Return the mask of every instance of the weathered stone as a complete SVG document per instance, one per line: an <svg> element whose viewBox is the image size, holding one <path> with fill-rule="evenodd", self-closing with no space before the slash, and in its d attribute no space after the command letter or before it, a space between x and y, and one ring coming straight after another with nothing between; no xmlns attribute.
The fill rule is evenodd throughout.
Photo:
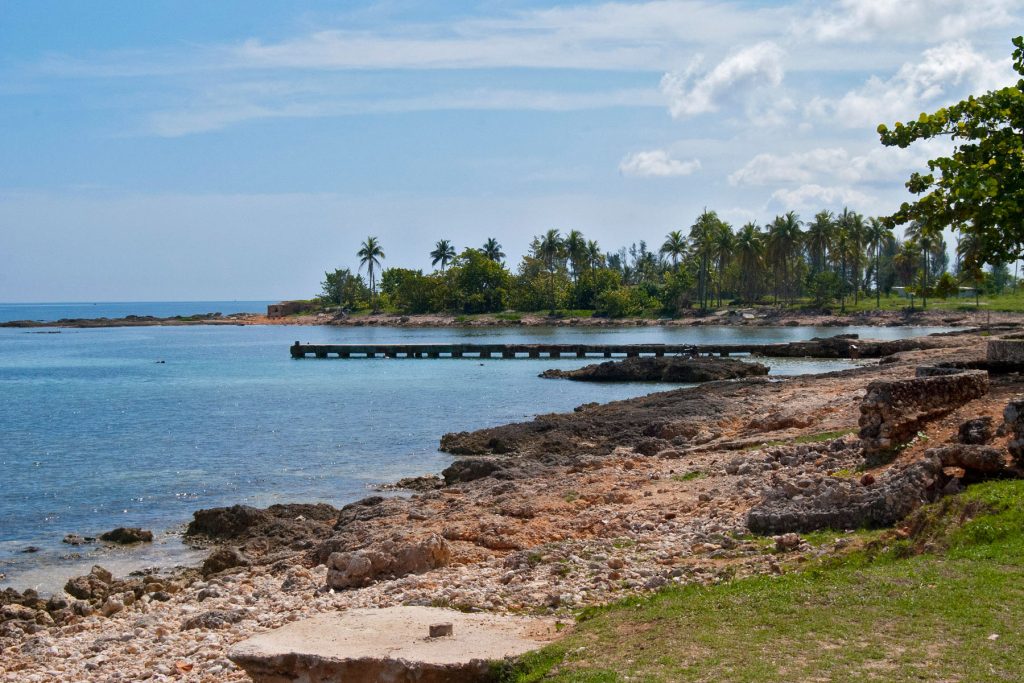
<svg viewBox="0 0 1024 683"><path fill-rule="evenodd" d="M759 363L741 361L737 359L700 357L696 358L680 357L637 357L618 361L609 361L572 370L549 369L539 375L544 378L560 378L596 382L633 382L638 381L680 383L697 383L754 376L766 376L770 369Z"/></svg>
<svg viewBox="0 0 1024 683"><path fill-rule="evenodd" d="M756 533L808 532L826 528L839 529L890 526L933 497L942 476L942 468L938 458L928 457L923 460L898 469L891 469L871 486L863 486L854 480L831 477L825 477L819 486L787 486L787 482L781 482L769 490L762 501L748 511L747 526Z"/></svg>
<svg viewBox="0 0 1024 683"><path fill-rule="evenodd" d="M110 590L110 584L113 580L110 572L97 565L92 568L90 574L72 578L65 585L65 591L72 596L81 600L100 600L105 598Z"/></svg>
<svg viewBox="0 0 1024 683"><path fill-rule="evenodd" d="M954 444L927 449L926 455L938 458L943 467L959 467L965 470L991 475L1005 472L1007 468L1006 461L1003 451L994 447L975 444Z"/></svg>
<svg viewBox="0 0 1024 683"><path fill-rule="evenodd" d="M349 552L334 552L328 559L327 586L336 589L364 586L383 576L393 576L398 577L413 573L419 573L447 565L451 559L451 548L445 539L435 533L417 542L406 539L390 539L372 547Z"/></svg>
<svg viewBox="0 0 1024 683"><path fill-rule="evenodd" d="M789 532L776 537L775 540L776 546L776 550L780 552L789 552L797 549L803 541L799 535L795 533Z"/></svg>
<svg viewBox="0 0 1024 683"><path fill-rule="evenodd" d="M202 566L202 572L205 577L214 574L233 568L238 567L249 566L250 562L249 558L237 549L229 547L222 547L215 550L207 557Z"/></svg>
<svg viewBox="0 0 1024 683"><path fill-rule="evenodd" d="M1012 339L1002 339L998 340L990 340L987 345L986 359L990 361L1024 364L1024 340Z"/></svg>
<svg viewBox="0 0 1024 683"><path fill-rule="evenodd" d="M873 453L887 451L911 440L925 423L949 413L958 407L987 393L988 389L988 375L985 371L973 370L948 374L932 375L899 380L878 380L869 384L860 408L860 435L866 452Z"/></svg>
<svg viewBox="0 0 1024 683"><path fill-rule="evenodd" d="M994 430L993 419L989 416L985 416L968 420L961 424L958 430L958 441L962 444L974 444L978 445L990 443L994 435Z"/></svg>
<svg viewBox="0 0 1024 683"><path fill-rule="evenodd" d="M445 623L431 624L429 628L428 635L432 638L444 637L453 635L453 624L449 622Z"/></svg>
<svg viewBox="0 0 1024 683"><path fill-rule="evenodd" d="M119 527L101 535L99 540L120 544L133 544L143 542L153 542L153 532L136 527Z"/></svg>
<svg viewBox="0 0 1024 683"><path fill-rule="evenodd" d="M1004 411L1004 428L1009 432L1010 436L1007 446L1010 453L1016 463L1020 466L1024 466L1024 396L1017 396L1009 401Z"/></svg>
<svg viewBox="0 0 1024 683"><path fill-rule="evenodd" d="M256 636L235 646L228 656L249 674L255 683L276 683L280 681L388 681L396 683L472 683L493 680L492 662L514 657L544 646L557 636L553 621L488 614L468 614L428 607L392 607L384 609L355 609L340 613L322 615ZM444 621L453 625L453 635L442 638L425 638L431 625Z"/></svg>
<svg viewBox="0 0 1024 683"><path fill-rule="evenodd" d="M211 610L190 618L183 623L180 630L184 631L197 629L210 630L220 629L241 621L245 616L245 610Z"/></svg>

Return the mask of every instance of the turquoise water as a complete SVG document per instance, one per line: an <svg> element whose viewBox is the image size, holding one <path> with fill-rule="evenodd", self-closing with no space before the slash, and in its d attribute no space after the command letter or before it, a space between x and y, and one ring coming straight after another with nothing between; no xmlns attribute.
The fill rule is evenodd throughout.
<svg viewBox="0 0 1024 683"><path fill-rule="evenodd" d="M159 532L181 526L197 508L236 503L263 506L277 502L322 501L340 505L366 495L373 484L443 469L452 459L436 450L441 434L527 419L539 413L570 410L581 403L628 398L662 388L646 384L600 385L540 379L536 375L547 367L574 368L591 361L439 359L291 360L287 347L295 340L312 343L407 342L482 340L497 342L643 342L782 341L849 332L888 338L931 332L924 328L639 328L622 330L498 329L483 330L255 326L64 329L55 334L0 328L0 569L6 584L48 586L96 560L97 549L64 546L59 541L67 532L94 535L117 526L142 526ZM173 535L152 548L101 559L106 564L129 566L188 558ZM774 373L812 372L850 367L849 361L770 360ZM31 544L42 549L33 555L18 552Z"/></svg>
<svg viewBox="0 0 1024 683"><path fill-rule="evenodd" d="M203 302L113 302L37 303L33 304L15 303L0 303L0 322L19 320L26 320L50 322L65 319L88 318L120 318L131 315L162 317L185 316L204 313L219 312L225 315L236 313L265 313L267 305L276 302L270 301L207 301Z"/></svg>

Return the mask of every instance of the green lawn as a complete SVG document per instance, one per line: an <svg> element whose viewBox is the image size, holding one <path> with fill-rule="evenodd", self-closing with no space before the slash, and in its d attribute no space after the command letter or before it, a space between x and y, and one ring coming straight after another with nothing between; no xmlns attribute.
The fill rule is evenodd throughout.
<svg viewBox="0 0 1024 683"><path fill-rule="evenodd" d="M876 532L854 534L858 550L774 577L756 577L710 587L672 587L657 594L583 612L575 631L557 644L526 657L503 673L504 681L747 681L1024 681L1024 481L979 483L964 494L926 508L914 518L909 541ZM837 536L826 532L807 537L814 543L830 543Z"/></svg>

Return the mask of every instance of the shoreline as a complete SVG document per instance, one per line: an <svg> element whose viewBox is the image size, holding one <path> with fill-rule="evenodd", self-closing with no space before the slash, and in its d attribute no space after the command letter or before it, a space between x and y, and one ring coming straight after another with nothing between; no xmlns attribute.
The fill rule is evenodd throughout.
<svg viewBox="0 0 1024 683"><path fill-rule="evenodd" d="M589 404L569 413L542 415L529 421L441 437L442 449L461 455L440 480L427 476L401 483L420 488L406 497L368 497L344 507L284 506L278 514L224 513L203 528L212 545L230 548L237 563L206 573L195 568L134 579L141 596L126 604L130 583L113 584L118 592L101 602L100 613L113 601L111 615L73 614L62 625L34 627L19 635L0 630L0 680L90 680L117 670L130 679L158 677L190 672L223 681L248 680L226 657L227 648L245 638L301 618L354 607L429 604L508 613L539 612L570 616L575 610L676 584L713 584L744 576L788 572L802 562L799 548L788 555L750 539L746 516L775 477L800 478L842 477L855 466L860 451L855 434L863 388L873 379L910 377L919 364L984 357L985 338L973 331L939 337L929 348L897 351L883 362L834 373L788 377L782 381L753 378L704 384L692 389L669 390L603 405ZM332 551L383 548L388 542L415 543L436 536L450 549L451 560L432 569L328 591L328 557ZM960 418L995 409L1020 386L997 383L990 398L927 428L933 443L950 438ZM920 457L926 445L919 443L903 451L895 461L865 470L879 480Z"/></svg>
<svg viewBox="0 0 1024 683"><path fill-rule="evenodd" d="M848 314L790 311L777 309L745 308L719 311L707 315L656 319L642 318L555 317L542 314L517 314L514 320L502 314L486 314L471 316L440 314L408 315L380 313L339 318L329 314L299 315L272 318L263 314L243 313L224 315L209 313L161 318L150 316L127 316L122 318L68 319L49 321L23 320L0 322L0 328L26 329L49 328L85 329L119 327L186 326L251 326L256 325L287 326L432 328L471 328L490 327L515 328L555 327L612 328L721 326L788 327L805 326L816 327L869 326L888 327L945 326L975 326L1020 321L1021 314L983 310L955 311L932 309L911 311L871 310Z"/></svg>

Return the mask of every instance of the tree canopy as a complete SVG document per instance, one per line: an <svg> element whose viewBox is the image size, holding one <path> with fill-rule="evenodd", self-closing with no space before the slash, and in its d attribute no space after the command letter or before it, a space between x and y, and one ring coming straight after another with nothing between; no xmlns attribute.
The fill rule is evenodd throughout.
<svg viewBox="0 0 1024 683"><path fill-rule="evenodd" d="M919 199L905 203L886 222L893 225L915 222L927 233L935 234L949 225L974 238L974 248L964 255L966 269L976 269L983 263L1013 262L1024 254L1024 37L1013 38L1013 66L1022 78L1014 85L967 99L929 115L922 112L917 121L877 127L883 145L904 148L919 140L948 137L957 144L952 155L928 161L929 173L913 173L906 185Z"/></svg>

